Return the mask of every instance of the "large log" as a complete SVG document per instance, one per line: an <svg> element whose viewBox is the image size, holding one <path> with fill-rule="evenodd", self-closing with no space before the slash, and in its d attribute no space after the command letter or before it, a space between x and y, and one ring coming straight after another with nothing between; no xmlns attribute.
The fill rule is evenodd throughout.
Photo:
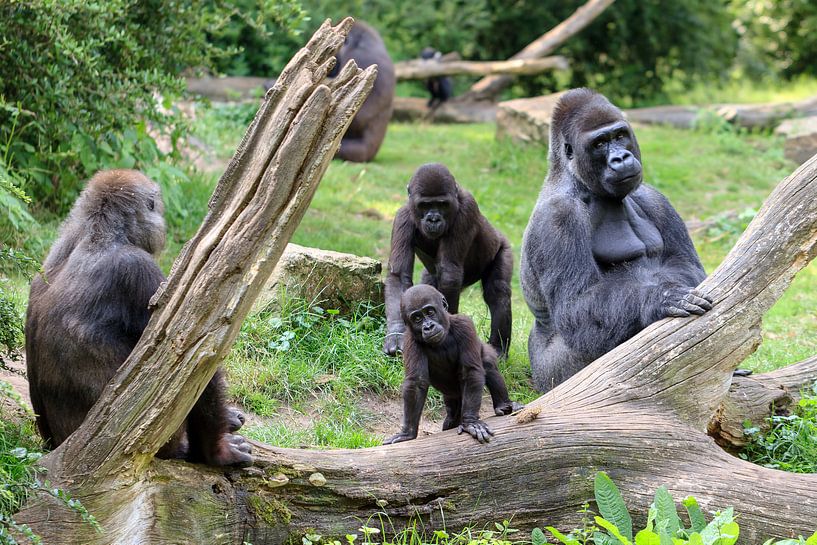
<svg viewBox="0 0 817 545"><path fill-rule="evenodd" d="M580 7L567 19L529 44L519 52L512 56L510 60L539 58L550 54L570 38L582 30L599 16L615 0L590 0ZM494 101L505 88L512 83L514 77L506 75L496 75L485 77L474 84L469 91L456 99L462 101Z"/></svg>
<svg viewBox="0 0 817 545"><path fill-rule="evenodd" d="M463 75L482 76L496 74L523 75L534 75L550 70L565 70L569 68L569 61L563 56L548 57L533 59L518 59L502 61L455 61L441 62L434 59L419 59L395 63L395 73L398 80L411 80L453 75Z"/></svg>
<svg viewBox="0 0 817 545"><path fill-rule="evenodd" d="M98 535L72 515L40 500L18 515L51 543L175 543L254 544L294 542L307 531L328 535L351 533L374 511L384 512L398 529L420 519L427 529L485 523L511 517L523 530L547 522L567 529L578 523L575 510L590 497L595 471L608 470L632 508L645 514L655 488L665 484L677 498L693 494L708 511L733 506L740 516L742 541L748 543L813 531L817 517L817 475L795 475L759 467L729 456L706 433L707 426L728 394L734 369L759 343L760 320L800 270L817 254L817 156L780 183L724 262L701 286L716 301L713 310L700 317L658 321L533 403L517 417L491 419L497 437L487 446L450 431L410 442L361 450L309 451L256 446L257 463L250 469L229 471L152 458L154 453L180 422L226 352L252 300L280 254L352 115L370 88L374 74L348 67L331 87L321 82L349 25L347 20L337 30L324 26L273 88L219 185L202 228L175 263L166 287L155 298L157 309L141 341L76 435L47 457L51 480L73 491L106 528Z"/></svg>

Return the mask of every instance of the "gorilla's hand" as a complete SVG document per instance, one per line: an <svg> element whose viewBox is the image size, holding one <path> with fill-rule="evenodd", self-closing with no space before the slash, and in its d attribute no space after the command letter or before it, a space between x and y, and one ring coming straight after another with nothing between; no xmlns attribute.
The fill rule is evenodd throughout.
<svg viewBox="0 0 817 545"><path fill-rule="evenodd" d="M403 331L398 331L396 332L387 333L387 334L384 340L383 351L387 356L397 356L402 350L402 341Z"/></svg>
<svg viewBox="0 0 817 545"><path fill-rule="evenodd" d="M413 434L405 432L401 432L390 437L383 441L383 445L397 443L412 440L416 438L416 434Z"/></svg>
<svg viewBox="0 0 817 545"><path fill-rule="evenodd" d="M495 413L498 416L502 416L511 414L524 408L524 405L514 401L502 403L494 407Z"/></svg>
<svg viewBox="0 0 817 545"><path fill-rule="evenodd" d="M234 407L226 407L227 417L228 431L232 433L239 430L243 426L245 422L245 416L241 411Z"/></svg>
<svg viewBox="0 0 817 545"><path fill-rule="evenodd" d="M473 422L461 424L458 428L458 434L467 433L476 439L481 443L485 443L490 442L490 437L494 435L493 433L485 423L479 420Z"/></svg>
<svg viewBox="0 0 817 545"><path fill-rule="evenodd" d="M665 290L662 294L662 301L661 310L665 317L687 317L692 314L701 315L712 308L712 302L711 298L695 288L685 287L672 287Z"/></svg>

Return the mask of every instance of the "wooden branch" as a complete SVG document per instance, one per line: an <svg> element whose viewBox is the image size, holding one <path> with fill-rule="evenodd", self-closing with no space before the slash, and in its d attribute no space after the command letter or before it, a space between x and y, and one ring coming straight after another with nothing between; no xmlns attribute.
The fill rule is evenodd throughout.
<svg viewBox="0 0 817 545"><path fill-rule="evenodd" d="M52 475L78 482L100 482L119 475L139 473L177 429L227 353L247 312L275 265L304 212L349 123L365 99L377 74L374 66L362 72L351 62L328 85L324 78L334 63L334 53L341 45L353 22L350 17L334 28L327 21L287 66L263 103L215 191L209 213L195 237L187 244L174 264L166 284L154 295L152 319L136 347L79 429L51 455Z"/></svg>
<svg viewBox="0 0 817 545"><path fill-rule="evenodd" d="M782 368L772 372L744 377L734 377L728 393L721 405L709 424L708 431L723 447L737 449L747 444L748 440L744 433L744 423L748 422L764 431L769 429L768 419L773 414L789 414L800 398L800 390L811 386L817 379L817 355L799 363Z"/></svg>
<svg viewBox="0 0 817 545"><path fill-rule="evenodd" d="M590 0L585 4L577 9L569 18L538 38L516 54L512 56L510 60L539 58L548 55L595 20L615 0ZM495 100L499 95L513 80L512 76L503 75L499 76L493 75L482 79L474 84L467 93L456 99L460 101Z"/></svg>
<svg viewBox="0 0 817 545"><path fill-rule="evenodd" d="M420 59L395 63L395 72L398 80L412 80L451 75L466 75L481 76L495 74L530 75L539 73L549 70L565 70L569 68L569 61L563 55L550 57L531 59L519 59L503 61L460 61L442 62L432 59L428 60Z"/></svg>

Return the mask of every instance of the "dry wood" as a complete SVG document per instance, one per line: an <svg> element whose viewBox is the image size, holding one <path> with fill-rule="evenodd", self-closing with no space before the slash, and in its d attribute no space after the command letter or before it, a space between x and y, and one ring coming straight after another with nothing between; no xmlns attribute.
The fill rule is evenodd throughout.
<svg viewBox="0 0 817 545"><path fill-rule="evenodd" d="M564 21L532 42L516 54L512 56L510 60L539 58L550 54L570 38L582 30L599 16L615 0L589 0ZM493 75L484 78L474 84L467 93L456 99L463 101L495 100L499 95L513 80L512 76L502 75Z"/></svg>
<svg viewBox="0 0 817 545"><path fill-rule="evenodd" d="M592 496L593 475L600 469L612 474L632 510L645 514L655 488L665 484L676 498L693 494L707 511L733 506L740 515L742 543L760 543L765 537L812 533L817 519L817 475L793 475L756 466L727 455L706 433L707 425L729 395L733 370L759 343L760 319L817 251L817 156L780 183L722 265L701 286L715 298L714 309L702 317L661 320L536 401L518 417L492 418L496 438L486 446L451 431L401 444L358 450L312 451L256 446L257 463L250 469L233 471L153 459L153 454L178 425L228 349L243 318L305 208L347 124L372 84L374 73L349 66L332 85L321 83L351 21L333 29L326 24L297 56L272 89L217 188L204 224L176 261L166 287L155 296L156 312L139 344L79 431L47 458L52 480L73 490L106 529L98 536L72 514L40 501L18 515L52 543L112 544L149 543L274 544L297 541L306 530L330 536L354 532L376 510L387 514L398 529L419 517L426 529L488 523L510 517L524 530L547 523L567 529L578 523L577 508ZM792 370L778 372L772 379L784 385L806 380L815 371L812 360Z"/></svg>
<svg viewBox="0 0 817 545"><path fill-rule="evenodd" d="M569 68L568 60L562 56L549 57L532 59L519 59L503 61L457 61L441 62L434 59L420 59L395 63L395 73L398 80L410 80L452 75L464 75L481 76L495 74L530 75L539 73L549 70L565 70Z"/></svg>

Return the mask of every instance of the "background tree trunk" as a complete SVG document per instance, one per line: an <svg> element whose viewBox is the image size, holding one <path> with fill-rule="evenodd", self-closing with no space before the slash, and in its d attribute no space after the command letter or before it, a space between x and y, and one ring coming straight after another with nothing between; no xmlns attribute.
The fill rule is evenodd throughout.
<svg viewBox="0 0 817 545"><path fill-rule="evenodd" d="M322 81L351 23L348 19L334 29L325 24L289 65L267 97L212 198L210 215L175 263L166 286L154 297L156 309L144 336L80 429L46 459L53 482L71 489L100 521L106 531L98 536L71 513L54 508L44 498L18 515L49 542L101 544L124 543L284 543L310 531L328 535L353 533L371 513L382 511L398 529L419 516L427 528L476 525L513 517L515 527L526 529L547 523L569 529L577 523L576 509L591 497L594 472L605 469L616 480L630 508L644 514L657 486L666 485L677 499L692 493L708 511L733 506L739 514L743 543L813 531L817 523L817 475L796 475L758 467L728 455L705 433L713 417L731 396L732 371L760 342L760 319L817 251L817 156L780 183L724 262L700 287L715 299L715 307L702 317L658 321L532 404L518 416L491 419L497 437L486 446L451 431L401 444L358 450L314 451L255 446L257 463L246 470L228 470L153 459L153 455L182 420L230 346L242 320L300 218L348 122L369 90L375 73L348 66L332 84ZM799 382L814 377L811 359L793 372ZM787 371L753 379L788 384Z"/></svg>
<svg viewBox="0 0 817 545"><path fill-rule="evenodd" d="M549 57L532 59L519 59L503 61L452 61L442 62L435 59L419 59L395 63L395 75L398 80L427 79L426 78L450 75L479 75L502 74L525 75L537 74L549 70L566 70L569 66L568 60L562 56Z"/></svg>
<svg viewBox="0 0 817 545"><path fill-rule="evenodd" d="M548 55L596 19L615 0L591 0L577 9L570 17L532 42L516 54L512 56L509 60L539 58ZM474 84L467 93L457 98L458 101L475 101L486 100L495 101L501 92L512 83L514 77L506 75L495 75L485 77Z"/></svg>

